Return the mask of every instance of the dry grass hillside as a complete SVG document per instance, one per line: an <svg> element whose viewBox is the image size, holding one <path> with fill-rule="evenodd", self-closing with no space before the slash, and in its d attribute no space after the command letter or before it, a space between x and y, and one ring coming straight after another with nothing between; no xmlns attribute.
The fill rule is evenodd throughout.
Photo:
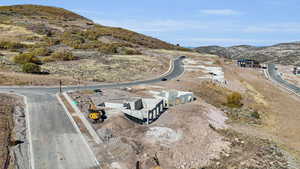
<svg viewBox="0 0 300 169"><path fill-rule="evenodd" d="M121 28L109 27L97 24L86 18L70 11L61 8L33 5L16 5L14 6L0 6L0 67L2 72L20 72L40 74L50 74L62 78L66 77L68 78L77 75L68 72L80 71L80 74L85 74L91 76L81 76L82 80L103 81L114 81L127 73L132 74L140 70L144 70L151 73L142 75L147 76L155 75L163 72L166 68L153 71L153 66L170 59L165 57L161 58L152 58L151 54L144 57L143 53L149 49L186 50L187 49L176 46L163 41L128 30ZM122 75L108 79L100 74L96 75L91 72L95 69L115 69L110 64L115 64L115 60L117 60L117 67L122 67ZM76 65L81 65L84 61L96 66L93 68L83 69L72 66ZM117 59L120 55L122 55L122 59ZM134 79L138 79L138 77L130 76ZM153 60L150 62L146 61Z"/></svg>

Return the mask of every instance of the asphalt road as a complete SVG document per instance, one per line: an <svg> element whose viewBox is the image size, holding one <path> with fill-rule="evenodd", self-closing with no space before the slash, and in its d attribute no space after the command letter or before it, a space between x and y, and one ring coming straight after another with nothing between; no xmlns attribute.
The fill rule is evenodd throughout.
<svg viewBox="0 0 300 169"><path fill-rule="evenodd" d="M288 82L282 79L281 75L280 75L276 69L276 66L273 64L268 64L268 72L270 76L270 78L271 78L278 83L292 91L297 94L300 95L300 88L295 85Z"/></svg>
<svg viewBox="0 0 300 169"><path fill-rule="evenodd" d="M127 87L145 84L149 84L158 83L162 81L161 79L165 78L169 80L173 79L179 76L184 72L184 67L183 69L182 62L183 58L178 57L178 58L173 61L173 69L168 73L162 76L155 78L147 80L138 81L121 83L103 84L96 85L80 86L66 86L62 87L63 91L80 90L93 89L106 88L110 88ZM25 94L28 93L30 94L35 93L49 93L54 94L59 92L59 87L37 87L33 86L25 87L21 87L1 86L0 88L0 92L3 91L7 92L7 91Z"/></svg>
<svg viewBox="0 0 300 169"><path fill-rule="evenodd" d="M81 133L77 132L62 106L56 98L55 94L59 91L58 87L4 87L0 87L0 92L9 92L25 96L27 101L27 108L29 115L28 117L30 134L29 143L31 143L31 151L32 169L88 169L97 168L95 158L93 154L81 136ZM162 78L170 80L179 76L184 72L184 69L182 63L183 58L179 58L173 61L173 67L170 72L163 76L148 80L123 83L103 84L88 86L79 86L63 87L64 91L93 89L127 87L144 84L160 83Z"/></svg>
<svg viewBox="0 0 300 169"><path fill-rule="evenodd" d="M27 99L28 105L28 109L30 113L29 120L31 124L31 138L33 155L34 167L36 169L88 169L96 168L97 163L96 162L94 156L91 152L87 151L87 146L81 136L76 130L67 115L63 108L58 101L54 95L50 94L43 94L39 95L35 94L32 96L28 96Z"/></svg>

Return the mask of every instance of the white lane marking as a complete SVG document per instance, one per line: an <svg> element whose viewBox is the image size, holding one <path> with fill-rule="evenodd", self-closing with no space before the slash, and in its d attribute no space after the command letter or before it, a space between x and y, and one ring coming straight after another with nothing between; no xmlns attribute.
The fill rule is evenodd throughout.
<svg viewBox="0 0 300 169"><path fill-rule="evenodd" d="M25 114L26 120L27 130L26 130L28 135L29 147L30 161L29 163L32 169L35 169L34 157L33 148L32 142L33 140L32 141L31 131L30 122L29 111L29 107L27 99L27 97L23 95L19 95L23 97L25 105Z"/></svg>
<svg viewBox="0 0 300 169"><path fill-rule="evenodd" d="M65 111L65 112L73 125L75 129L80 135L84 143L87 147L89 151L93 157L96 164L99 169L100 167L99 168L100 164L91 148L90 147L88 143L84 137L75 121L72 117L70 113L67 109L63 102L59 96L59 94L56 94L56 96L58 100L62 106Z"/></svg>

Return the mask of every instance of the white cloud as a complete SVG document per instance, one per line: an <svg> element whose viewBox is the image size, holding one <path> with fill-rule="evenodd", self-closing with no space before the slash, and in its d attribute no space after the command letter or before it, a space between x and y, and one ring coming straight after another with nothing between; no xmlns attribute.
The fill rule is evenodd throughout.
<svg viewBox="0 0 300 169"><path fill-rule="evenodd" d="M300 23L276 23L250 24L235 23L220 21L215 21L181 20L136 20L132 19L122 20L113 20L105 19L103 20L95 20L95 22L103 25L116 27L120 27L130 29L136 31L145 33L162 32L187 31L193 31L217 33L225 33L229 32L234 33L249 33L253 34L258 33L300 33Z"/></svg>
<svg viewBox="0 0 300 169"><path fill-rule="evenodd" d="M140 32L169 32L174 31L189 30L193 29L202 30L210 29L209 28L211 24L210 23L202 24L201 22L195 21L190 21L170 20L131 20L127 19L129 20L118 20L120 21L114 20L95 20L95 22L104 25L116 27L121 27L129 29Z"/></svg>
<svg viewBox="0 0 300 169"><path fill-rule="evenodd" d="M190 20L151 20L128 19L124 20L114 20L107 19L103 20L95 20L97 23L108 26L127 28L128 29L166 40L173 43L180 43L189 46L210 45L212 44L229 46L243 44L253 44L266 45L292 41L297 41L294 39L286 39L276 40L276 36L288 35L300 33L300 23L265 23L245 24L237 22L235 23L223 21L212 21ZM274 35L274 39L268 35ZM267 36L261 36L261 34L265 35ZM262 37L268 37L265 39ZM228 38L229 36L233 38Z"/></svg>
<svg viewBox="0 0 300 169"><path fill-rule="evenodd" d="M246 27L241 31L248 33L300 33L300 23L275 23L271 24L269 24L255 25Z"/></svg>
<svg viewBox="0 0 300 169"><path fill-rule="evenodd" d="M290 40L292 39L287 40L283 40L265 39L251 39L233 38L188 38L190 39L185 39L183 40L189 42L189 45L194 46L216 45L226 46L243 45L248 45L246 44L253 45L259 44L262 45L268 45L281 43L286 42L293 42L298 40Z"/></svg>
<svg viewBox="0 0 300 169"><path fill-rule="evenodd" d="M268 43L279 42L275 40L269 40L253 39L248 39L232 38L193 38L189 40L192 42L197 42L214 43L235 43L239 44L252 43Z"/></svg>
<svg viewBox="0 0 300 169"><path fill-rule="evenodd" d="M201 12L200 13L208 15L227 15L225 16L236 15L241 14L241 12L235 10L229 9L203 9L199 11Z"/></svg>

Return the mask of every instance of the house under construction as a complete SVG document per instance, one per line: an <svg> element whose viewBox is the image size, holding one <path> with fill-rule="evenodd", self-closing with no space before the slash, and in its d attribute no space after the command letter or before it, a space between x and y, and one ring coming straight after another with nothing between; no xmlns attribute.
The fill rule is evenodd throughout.
<svg viewBox="0 0 300 169"><path fill-rule="evenodd" d="M249 59L239 59L238 61L237 59L237 64L239 67L250 68L260 68L261 66L259 62L255 60Z"/></svg>
<svg viewBox="0 0 300 169"><path fill-rule="evenodd" d="M186 92L174 90L168 91L151 91L152 97L145 98L137 97L121 97L119 98L111 92L112 93L106 92L102 93L100 101L98 106L103 107L114 109L118 109L126 115L126 117L139 123L145 124L149 124L158 119L165 110L170 107L180 104L191 102L195 99L192 92ZM109 97L110 95L110 99L104 99Z"/></svg>

